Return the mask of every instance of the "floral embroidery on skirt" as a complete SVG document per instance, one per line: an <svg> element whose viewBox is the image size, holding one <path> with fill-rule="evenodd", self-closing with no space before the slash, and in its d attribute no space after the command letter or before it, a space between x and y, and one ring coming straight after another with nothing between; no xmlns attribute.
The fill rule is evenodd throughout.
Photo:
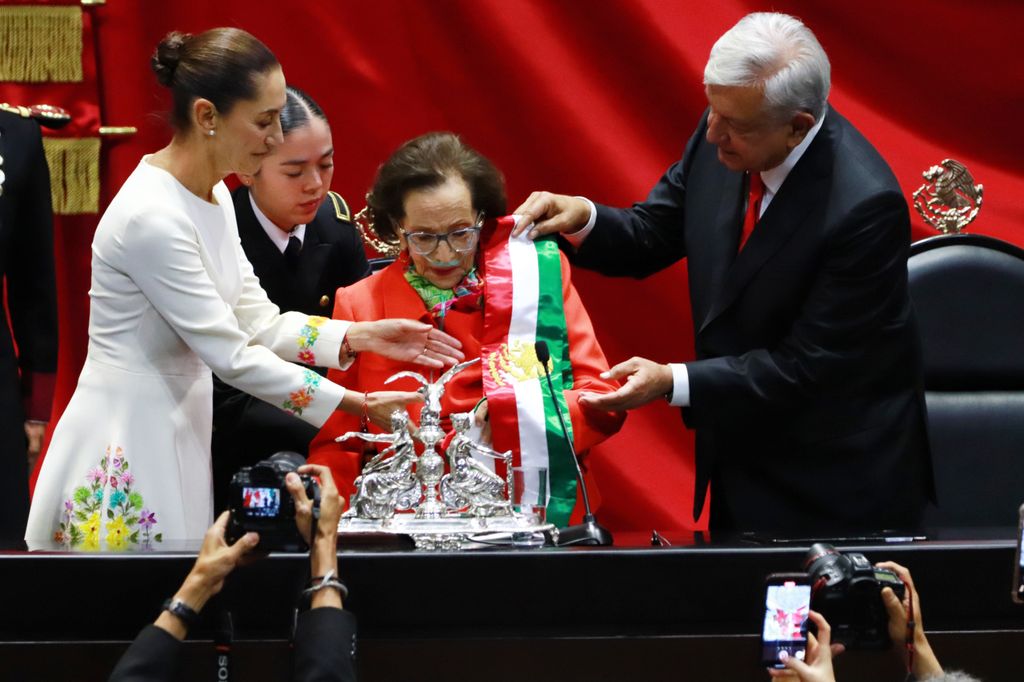
<svg viewBox="0 0 1024 682"><path fill-rule="evenodd" d="M122 448L108 445L105 456L86 475L87 484L75 488L71 498L65 499L62 519L54 536L55 542L71 548L120 550L138 547L149 547L154 542L162 542L162 533L154 533L157 522L155 513L145 507L142 495L133 488L135 481Z"/></svg>

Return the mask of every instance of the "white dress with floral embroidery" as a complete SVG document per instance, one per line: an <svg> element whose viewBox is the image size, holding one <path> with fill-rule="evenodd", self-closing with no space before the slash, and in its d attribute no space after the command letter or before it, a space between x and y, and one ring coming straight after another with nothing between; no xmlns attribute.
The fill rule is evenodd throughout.
<svg viewBox="0 0 1024 682"><path fill-rule="evenodd" d="M281 311L266 298L240 245L231 198L223 182L214 187L215 204L204 201L187 190L172 175L142 160L101 218L93 243L88 354L74 395L56 427L36 485L26 535L30 548L52 546L53 541L86 549L118 549L170 540L199 540L213 519L210 447L212 412L212 370L228 383L295 414L320 427L344 396L344 389L287 360L336 368L347 323Z"/></svg>

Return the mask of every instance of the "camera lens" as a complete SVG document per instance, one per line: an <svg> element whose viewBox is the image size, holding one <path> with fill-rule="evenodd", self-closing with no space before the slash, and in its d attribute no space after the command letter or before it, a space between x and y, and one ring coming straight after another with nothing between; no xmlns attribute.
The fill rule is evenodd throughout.
<svg viewBox="0 0 1024 682"><path fill-rule="evenodd" d="M848 576L850 572L850 559L827 543L814 543L808 552L803 563L804 570L810 575L813 583L823 578L826 584L830 585L838 583Z"/></svg>
<svg viewBox="0 0 1024 682"><path fill-rule="evenodd" d="M290 451L283 451L275 453L265 461L272 465L276 470L285 472L297 470L301 466L306 465L306 460L301 454Z"/></svg>
<svg viewBox="0 0 1024 682"><path fill-rule="evenodd" d="M830 556L839 556L839 552L831 545L826 543L815 543L810 548L804 559L803 565L804 569L810 572L811 567L820 560Z"/></svg>

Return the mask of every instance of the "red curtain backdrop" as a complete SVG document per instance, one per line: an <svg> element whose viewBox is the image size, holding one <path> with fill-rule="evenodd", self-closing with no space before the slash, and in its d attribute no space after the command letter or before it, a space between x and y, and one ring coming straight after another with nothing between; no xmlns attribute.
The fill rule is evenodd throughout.
<svg viewBox="0 0 1024 682"><path fill-rule="evenodd" d="M199 31L222 25L239 26L262 38L279 57L289 82L309 91L329 115L336 148L334 186L358 210L377 164L402 141L429 130L454 130L496 162L506 175L513 209L535 188L582 195L621 206L642 199L667 166L678 158L705 105L700 77L713 40L748 12L772 9L800 16L816 33L833 61L832 103L859 127L891 163L908 197L922 183L921 171L949 156L963 161L985 187L985 206L971 230L1022 244L1024 217L1024 139L1019 122L1024 115L1023 62L1017 44L1024 8L1017 0L964 3L960 0L863 1L852 4L778 0L771 4L733 0L423 0L327 1L181 0L171 3L112 0L94 10L104 125L138 125L140 134L128 140L106 143L103 158L104 206L144 153L159 149L170 137L162 115L169 103L147 67L154 44L169 30ZM602 520L614 530L678 531L691 528L692 440L675 410L659 403L634 412L618 436L591 454L590 463L602 490ZM611 363L636 354L662 361L684 361L694 356L684 263L641 282L610 279L579 270L573 273ZM61 360L56 417L74 388L86 344L91 229L75 221L60 234ZM915 239L931 232L914 216Z"/></svg>

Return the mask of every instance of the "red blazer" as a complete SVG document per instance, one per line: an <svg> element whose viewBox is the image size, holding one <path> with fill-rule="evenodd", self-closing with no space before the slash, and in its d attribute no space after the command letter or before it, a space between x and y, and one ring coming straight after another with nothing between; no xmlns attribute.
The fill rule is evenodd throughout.
<svg viewBox="0 0 1024 682"><path fill-rule="evenodd" d="M598 374L608 368L605 356L595 337L591 321L571 281L569 263L562 254L563 292L565 313L573 372L573 389L565 392L571 420L575 447L580 454L617 432L625 419L625 413L610 413L582 407L578 398L581 391L608 392L618 387L618 382L601 379ZM381 272L337 291L333 317L338 320L367 321L389 318L404 318L432 322L431 317L421 299L404 278L408 257L401 257ZM329 465L344 500L354 491L353 480L361 473L363 441L355 439L339 444L333 440L344 432L360 430L359 418L337 410L310 444L309 462ZM411 370L427 376L427 370L420 366L394 361L375 354L359 354L348 370L331 370L327 378L348 388L365 392L381 390L416 390L420 385L412 379L403 378L385 386L385 379L400 371ZM448 382L442 402L443 427L447 430L451 428L448 416L453 413L470 411L483 396L480 363L461 371ZM451 309L444 318L444 330L459 340L467 359L480 356L480 338L483 327L483 311L464 312ZM410 415L412 421L418 423L419 410L417 406ZM372 424L370 428L374 433L383 431Z"/></svg>

